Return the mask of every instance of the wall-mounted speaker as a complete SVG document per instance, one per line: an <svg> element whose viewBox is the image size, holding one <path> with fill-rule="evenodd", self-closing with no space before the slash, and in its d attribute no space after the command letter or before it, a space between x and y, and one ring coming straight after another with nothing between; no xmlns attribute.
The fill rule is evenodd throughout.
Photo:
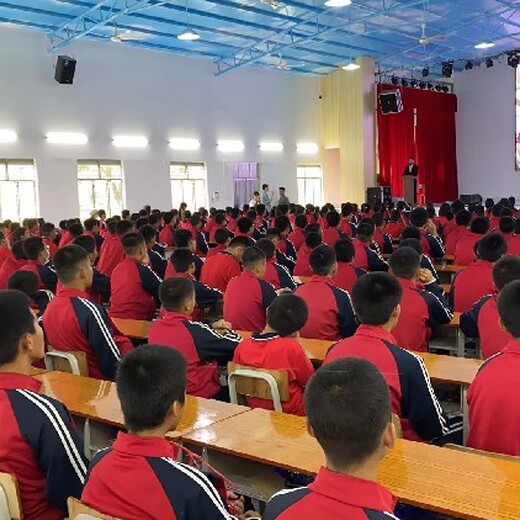
<svg viewBox="0 0 520 520"><path fill-rule="evenodd" d="M403 110L403 106L401 94L400 90L391 90L387 91L380 92L379 96L379 100L381 111L384 115L389 114L399 113Z"/></svg>
<svg viewBox="0 0 520 520"><path fill-rule="evenodd" d="M76 60L67 56L59 55L57 59L55 70L55 79L58 83L63 84L72 84L75 72L76 64Z"/></svg>

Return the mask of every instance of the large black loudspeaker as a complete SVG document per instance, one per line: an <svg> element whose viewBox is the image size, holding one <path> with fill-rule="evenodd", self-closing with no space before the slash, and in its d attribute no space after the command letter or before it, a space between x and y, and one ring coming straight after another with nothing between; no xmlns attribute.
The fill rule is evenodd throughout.
<svg viewBox="0 0 520 520"><path fill-rule="evenodd" d="M382 114L388 114L399 113L403 110L403 106L401 94L400 90L392 90L380 92L379 97L380 106Z"/></svg>
<svg viewBox="0 0 520 520"><path fill-rule="evenodd" d="M76 60L67 56L59 55L57 59L55 70L55 79L58 83L63 84L72 84L74 76L76 65Z"/></svg>
<svg viewBox="0 0 520 520"><path fill-rule="evenodd" d="M366 201L371 204L378 203L383 203L387 204L387 203L391 202L392 198L391 193L391 187L387 186L382 187L373 187L367 188L366 197Z"/></svg>
<svg viewBox="0 0 520 520"><path fill-rule="evenodd" d="M479 194L461 194L459 198L462 203L467 204L482 204L483 199L481 195Z"/></svg>

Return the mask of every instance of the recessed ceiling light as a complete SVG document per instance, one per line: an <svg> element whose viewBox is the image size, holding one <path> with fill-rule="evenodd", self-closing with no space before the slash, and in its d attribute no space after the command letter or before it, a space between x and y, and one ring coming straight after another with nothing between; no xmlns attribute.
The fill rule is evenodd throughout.
<svg viewBox="0 0 520 520"><path fill-rule="evenodd" d="M325 6L330 7L342 7L346 6L351 5L352 1L353 0L326 0L324 3Z"/></svg>
<svg viewBox="0 0 520 520"><path fill-rule="evenodd" d="M487 41L488 42L483 42L479 43L474 46L475 49L487 49L491 48L495 46L495 43Z"/></svg>
<svg viewBox="0 0 520 520"><path fill-rule="evenodd" d="M177 39L184 41L194 41L199 39L200 35L193 30L191 29L186 29L186 30L178 35L177 34Z"/></svg>
<svg viewBox="0 0 520 520"><path fill-rule="evenodd" d="M348 71L354 71L360 69L360 65L354 62L351 62L347 64L343 66L342 65L342 69Z"/></svg>

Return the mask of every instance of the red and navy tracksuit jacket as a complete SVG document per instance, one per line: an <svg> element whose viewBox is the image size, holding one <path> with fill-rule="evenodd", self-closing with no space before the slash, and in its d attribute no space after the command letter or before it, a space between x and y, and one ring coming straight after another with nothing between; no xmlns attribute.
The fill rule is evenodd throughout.
<svg viewBox="0 0 520 520"><path fill-rule="evenodd" d="M97 269L103 274L110 276L117 265L125 259L125 255L120 236L109 234L103 243L100 251L100 255L97 264Z"/></svg>
<svg viewBox="0 0 520 520"><path fill-rule="evenodd" d="M335 244L342 239L348 237L337 228L331 227L326 227L322 232L322 242L330 247L334 247Z"/></svg>
<svg viewBox="0 0 520 520"><path fill-rule="evenodd" d="M169 346L178 350L182 353L188 362L187 381L187 393L201 397L212 398L220 392L221 388L218 371L218 365L224 365L232 359L235 350L241 338L238 334L232 331L222 335L208 326L199 322L192 321L184 314L166 310L163 315L152 323L150 327L148 340L150 344L156 344Z"/></svg>
<svg viewBox="0 0 520 520"><path fill-rule="evenodd" d="M164 280L167 266L167 261L163 255L159 251L159 250L152 247L148 249L148 253L152 270L161 278Z"/></svg>
<svg viewBox="0 0 520 520"><path fill-rule="evenodd" d="M337 273L332 279L334 286L344 290L345 291L350 292L353 286L358 279L366 273L362 269L356 268L349 263L343 262L338 262L337 264L338 268Z"/></svg>
<svg viewBox="0 0 520 520"><path fill-rule="evenodd" d="M468 229L465 233L462 231L457 242L454 255L455 255L454 262L455 265L466 266L472 263L475 258L474 246L484 235L470 232Z"/></svg>
<svg viewBox="0 0 520 520"><path fill-rule="evenodd" d="M401 302L401 311L397 326L392 332L398 345L409 350L427 352L432 331L437 326L449 323L453 317L453 313L442 295L442 291L436 283L430 284L423 289L418 287L414 281L397 278L403 290Z"/></svg>
<svg viewBox="0 0 520 520"><path fill-rule="evenodd" d="M218 244L218 245L214 247L209 249L208 253L206 256L206 258L208 258L217 254L217 253L224 252L227 248L228 247L224 244Z"/></svg>
<svg viewBox="0 0 520 520"><path fill-rule="evenodd" d="M313 275L307 283L299 286L294 293L303 298L307 304L309 312L309 317L305 325L300 331L301 337L335 341L353 335L358 325L352 305L349 293L335 286L331 278Z"/></svg>
<svg viewBox="0 0 520 520"><path fill-rule="evenodd" d="M41 383L31 377L21 374L0 372L0 471L12 474L17 478L23 512L23 519L28 520L61 520L67 516L67 498L71 496L79 498L85 481L88 463L83 454L82 441L74 427L68 412L62 403L54 399L40 394Z"/></svg>
<svg viewBox="0 0 520 520"><path fill-rule="evenodd" d="M348 237L351 238L355 235L357 231L357 227L353 221L349 221L347 218L343 218L340 222L339 226L339 230Z"/></svg>
<svg viewBox="0 0 520 520"><path fill-rule="evenodd" d="M420 263L420 267L423 269L428 269L432 274L436 282L439 283L439 277L437 272L429 256L422 254L421 257Z"/></svg>
<svg viewBox="0 0 520 520"><path fill-rule="evenodd" d="M269 370L284 370L288 373L289 387L289 401L282 403L282 412L303 416L305 415L303 395L304 388L314 372L312 364L296 338L283 337L276 333L254 333L251 338L243 340L235 350L233 362L242 365ZM250 397L247 404L253 408L261 408L273 410L273 401Z"/></svg>
<svg viewBox="0 0 520 520"><path fill-rule="evenodd" d="M371 362L381 371L390 389L392 410L400 419L404 438L410 440L418 440L427 441L444 436L462 427L462 422L459 417L456 424L449 425L441 406L434 392L424 361L417 355L398 346L396 340L392 334L381 327L361 324L353 337L342 340L331 347L326 357L324 364L343 358L354 357L361 358Z"/></svg>
<svg viewBox="0 0 520 520"><path fill-rule="evenodd" d="M200 280L201 276L202 268L205 263L199 256L195 255L194 256L195 271L194 275L197 280ZM167 263L164 280L178 275L174 267L171 257Z"/></svg>
<svg viewBox="0 0 520 520"><path fill-rule="evenodd" d="M454 279L449 297L451 303L455 311L460 312L466 312L470 311L474 304L484 296L490 294L496 293L496 290L493 279L493 263L485 260L476 260L457 274Z"/></svg>
<svg viewBox="0 0 520 520"><path fill-rule="evenodd" d="M7 289L8 283L10 278L16 271L20 269L26 264L27 260L21 259L17 259L11 254L4 262L0 269L0 290L3 290Z"/></svg>
<svg viewBox="0 0 520 520"><path fill-rule="evenodd" d="M100 304L104 302L109 302L111 293L111 286L110 277L101 273L94 266L93 271L93 276L92 283L91 287L87 291L88 297L92 302ZM57 286L57 291L59 291L64 287L59 280Z"/></svg>
<svg viewBox="0 0 520 520"><path fill-rule="evenodd" d="M81 497L82 502L105 514L127 520L229 520L236 519L229 512L220 495L206 475L194 467L177 462L178 449L168 440L155 437L142 437L119 432L113 446L100 451L94 456L90 464L86 485Z"/></svg>
<svg viewBox="0 0 520 520"><path fill-rule="evenodd" d="M396 500L387 489L375 482L358 478L321 467L314 481L307 487L283 490L273 496L268 503L262 518L264 520L330 520L334 519L355 520L400 520L392 514L396 506Z"/></svg>
<svg viewBox="0 0 520 520"><path fill-rule="evenodd" d="M241 266L230 253L224 251L206 259L201 271L200 281L210 287L220 290L221 292L225 292L229 282L232 278L241 274Z"/></svg>
<svg viewBox="0 0 520 520"><path fill-rule="evenodd" d="M296 261L293 274L296 276L312 276L313 274L312 270L310 266L310 256L313 250L304 243L298 252L298 257Z"/></svg>
<svg viewBox="0 0 520 520"><path fill-rule="evenodd" d="M460 320L461 329L465 336L471 338L480 338L480 346L483 358L487 359L501 351L511 340L511 335L500 327L499 322L499 315L497 307L498 294L489 294L480 299L472 308L470 311L462 314Z"/></svg>
<svg viewBox="0 0 520 520"><path fill-rule="evenodd" d="M434 259L438 259L443 257L445 253L444 245L440 236L435 236L429 233L421 232L421 244L423 247L423 252L427 255Z"/></svg>
<svg viewBox="0 0 520 520"><path fill-rule="evenodd" d="M289 289L294 290L296 287L296 283L287 267L281 264L277 263L274 257L270 259L267 259L266 268L265 281L272 285L275 290L284 289Z"/></svg>
<svg viewBox="0 0 520 520"><path fill-rule="evenodd" d="M224 319L232 324L234 329L256 332L261 332L264 328L266 324L266 311L269 306L276 297L276 293L272 285L262 279L257 278L254 274L249 271L243 271L241 275L233 278L229 283L226 291L224 295L224 306L223 311Z"/></svg>
<svg viewBox="0 0 520 520"><path fill-rule="evenodd" d="M299 251L301 247L305 242L305 233L303 229L301 228L296 227L288 236L288 240L292 243L297 253Z"/></svg>
<svg viewBox="0 0 520 520"><path fill-rule="evenodd" d="M159 242L163 244L166 244L167 247L173 247L174 245L173 237L174 233L174 230L170 224L166 224L163 228L159 233Z"/></svg>
<svg viewBox="0 0 520 520"><path fill-rule="evenodd" d="M516 456L520 456L520 428L519 397L520 382L518 376L520 372L520 339L512 339L503 350L483 363L468 391L467 398L469 409L469 422L470 428L467 445L473 448Z"/></svg>
<svg viewBox="0 0 520 520"><path fill-rule="evenodd" d="M355 251L355 255L353 263L354 266L365 271L388 271L388 265L378 253L367 245L356 238L353 241Z"/></svg>
<svg viewBox="0 0 520 520"><path fill-rule="evenodd" d="M296 256L292 257L289 257L291 256L285 254L282 250L278 249L276 249L276 262L284 266L288 269L291 274L293 274L296 262Z"/></svg>
<svg viewBox="0 0 520 520"><path fill-rule="evenodd" d="M87 294L79 290L65 287L59 290L56 296L48 305L43 317L43 326L48 344L58 351L82 351L86 353L90 377L101 379L113 380L119 362L124 355L133 349L132 343L117 328L108 316L105 309L89 300Z"/></svg>
<svg viewBox="0 0 520 520"><path fill-rule="evenodd" d="M378 245L379 251L385 254L393 254L393 241L391 235L383 232L377 227L374 233L373 241Z"/></svg>
<svg viewBox="0 0 520 520"><path fill-rule="evenodd" d="M56 290L58 279L55 271L53 267L49 264L44 265L39 262L35 260L27 260L25 264L19 269L22 271L26 271L34 273L38 277L39 289L46 289L54 293Z"/></svg>
<svg viewBox="0 0 520 520"><path fill-rule="evenodd" d="M111 300L110 315L117 318L141 320L151 320L154 316L157 308L159 287L162 281L150 267L131 257L127 257L124 261L119 264L114 270L111 277Z"/></svg>

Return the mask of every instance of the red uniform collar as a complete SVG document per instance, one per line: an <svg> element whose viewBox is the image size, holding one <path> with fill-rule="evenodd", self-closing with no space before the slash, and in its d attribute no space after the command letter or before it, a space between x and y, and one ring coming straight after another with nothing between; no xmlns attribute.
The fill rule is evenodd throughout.
<svg viewBox="0 0 520 520"><path fill-rule="evenodd" d="M325 283L332 286L334 285L332 279L326 276L314 275L308 280L308 282L306 283L311 283L316 282L321 283Z"/></svg>
<svg viewBox="0 0 520 520"><path fill-rule="evenodd" d="M274 332L266 333L258 333L254 332L251 337L252 340L259 341L267 341L279 338L281 337L279 333Z"/></svg>
<svg viewBox="0 0 520 520"><path fill-rule="evenodd" d="M171 442L163 438L155 437L142 437L122 432L118 432L117 437L113 445L113 450L120 453L145 457L171 457L175 458L176 456L175 449Z"/></svg>
<svg viewBox="0 0 520 520"><path fill-rule="evenodd" d="M188 320L192 317L190 316L180 312L174 311L169 311L165 310L161 317L157 320L160 321L184 321Z"/></svg>
<svg viewBox="0 0 520 520"><path fill-rule="evenodd" d="M89 299L89 295L85 292L82 291L78 289L65 287L60 284L60 286L58 290L57 296L70 298L75 297Z"/></svg>
<svg viewBox="0 0 520 520"><path fill-rule="evenodd" d="M475 266L479 266L486 267L491 270L493 267L493 263L489 261L481 259L476 259L469 265Z"/></svg>
<svg viewBox="0 0 520 520"><path fill-rule="evenodd" d="M12 390L21 389L33 391L38 392L41 386L41 382L29 376L23 374L7 372L0 372L0 389L5 390Z"/></svg>
<svg viewBox="0 0 520 520"><path fill-rule="evenodd" d="M393 512L396 504L396 499L389 491L375 482L354 477L333 471L322 466L319 471L315 480L309 487L313 492L333 499L339 502L351 505L356 507L378 511Z"/></svg>
<svg viewBox="0 0 520 520"><path fill-rule="evenodd" d="M397 279L402 287L405 288L417 289L417 285L415 281L405 279L398 277L397 278Z"/></svg>
<svg viewBox="0 0 520 520"><path fill-rule="evenodd" d="M384 329L380 326L361 324L356 331L355 336L362 336L374 338L389 342L395 345L397 344L395 339L393 335L389 332Z"/></svg>
<svg viewBox="0 0 520 520"><path fill-rule="evenodd" d="M506 346L502 351L504 353L519 355L520 355L520 339L518 339L512 338Z"/></svg>

